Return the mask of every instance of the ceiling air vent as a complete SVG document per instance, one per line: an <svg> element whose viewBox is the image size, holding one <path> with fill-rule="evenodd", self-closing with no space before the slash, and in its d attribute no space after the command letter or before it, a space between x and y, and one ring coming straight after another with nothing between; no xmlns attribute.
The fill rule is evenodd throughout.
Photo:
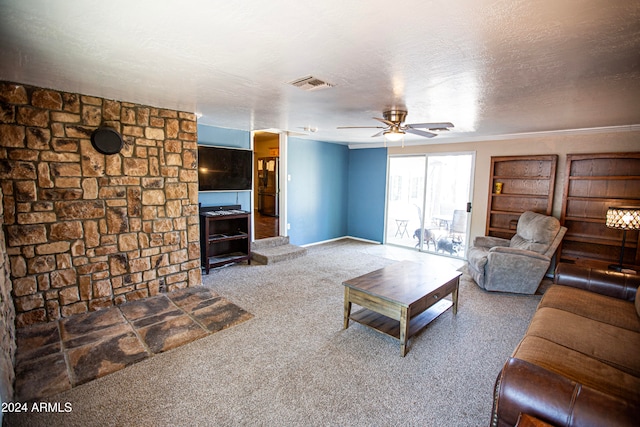
<svg viewBox="0 0 640 427"><path fill-rule="evenodd" d="M288 83L303 90L308 91L323 89L333 87L334 85L312 76L307 76L302 78L297 79Z"/></svg>

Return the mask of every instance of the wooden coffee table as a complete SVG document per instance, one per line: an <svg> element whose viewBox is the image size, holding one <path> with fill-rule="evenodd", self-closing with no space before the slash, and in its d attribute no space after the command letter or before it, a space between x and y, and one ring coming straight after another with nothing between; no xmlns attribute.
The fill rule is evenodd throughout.
<svg viewBox="0 0 640 427"><path fill-rule="evenodd" d="M461 273L455 270L443 268L436 268L413 262L403 261L344 282L345 289L344 310L344 329L348 328L350 319L388 335L400 341L401 357L406 355L408 339L419 332L429 323L453 305L453 314L457 313L459 281ZM364 308L351 315L352 303ZM449 294L453 295L451 301L443 298Z"/></svg>

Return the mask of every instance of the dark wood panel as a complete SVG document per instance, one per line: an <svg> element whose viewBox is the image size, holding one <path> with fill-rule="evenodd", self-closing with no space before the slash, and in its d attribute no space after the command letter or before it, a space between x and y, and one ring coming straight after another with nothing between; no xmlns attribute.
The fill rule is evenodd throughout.
<svg viewBox="0 0 640 427"><path fill-rule="evenodd" d="M549 192L549 179L521 179L517 178L495 177L493 182L503 182L502 195L507 195L511 194L520 195L538 195L547 197Z"/></svg>
<svg viewBox="0 0 640 427"><path fill-rule="evenodd" d="M571 179L569 183L569 194L573 197L608 198L621 199L634 198L640 191L640 178L630 178L625 180L615 179L595 179L583 180Z"/></svg>
<svg viewBox="0 0 640 427"><path fill-rule="evenodd" d="M512 230L514 231L509 231L502 229L488 229L489 233L487 234L493 237L497 237L507 239L511 239L515 234L515 229Z"/></svg>
<svg viewBox="0 0 640 427"><path fill-rule="evenodd" d="M583 242L568 240L563 243L563 251L561 255L561 259L589 259L617 264L619 260L621 250L621 246L601 245L590 242ZM635 249L625 245L624 260L623 264L629 266L635 265Z"/></svg>
<svg viewBox="0 0 640 427"><path fill-rule="evenodd" d="M518 220L520 215L519 214L507 213L503 214L499 213L492 213L490 221L490 228L500 228L505 229L516 230Z"/></svg>
<svg viewBox="0 0 640 427"><path fill-rule="evenodd" d="M497 157L498 160L494 169L494 175L499 177L506 176L533 177L550 177L552 172L553 166L549 161L551 156L544 156L544 159L539 160L522 157Z"/></svg>
<svg viewBox="0 0 640 427"><path fill-rule="evenodd" d="M614 199L575 199L571 198L566 200L565 215L567 217L584 218L588 218L600 221L604 224L608 207L618 204L621 201Z"/></svg>
<svg viewBox="0 0 640 427"><path fill-rule="evenodd" d="M563 249L561 258L567 256L581 258L589 258L611 262L615 261L619 256L619 252L616 251L615 248L609 245L599 245L592 242L584 242L568 239L563 241Z"/></svg>
<svg viewBox="0 0 640 427"><path fill-rule="evenodd" d="M605 225L607 209L611 206L640 206L640 152L620 153L567 154L566 174L561 215L561 223L568 228L560 249L560 260L573 261L600 266L604 263L617 263L620 257L623 231L610 229ZM638 249L640 238L638 231L627 232L624 254L624 266L640 270L640 253Z"/></svg>
<svg viewBox="0 0 640 427"><path fill-rule="evenodd" d="M621 242L621 237L622 235L620 231L606 227L604 218L601 218L599 222L582 221L579 219L566 220L564 226L568 228L567 235L568 237L577 238L582 237L586 239L591 239L595 241L600 240L604 241L609 240L611 244L615 244L616 242ZM636 233L628 233L629 238L634 238Z"/></svg>
<svg viewBox="0 0 640 427"><path fill-rule="evenodd" d="M532 211L550 215L552 208L557 162L558 155L537 155L533 156L504 156L491 158L491 170L486 230L487 235L496 237L509 238L515 234L514 219L516 223L521 213L527 211ZM502 183L502 194L495 194L495 185L498 181ZM507 220L502 214L510 214Z"/></svg>
<svg viewBox="0 0 640 427"><path fill-rule="evenodd" d="M548 201L546 197L542 198L522 197L515 195L509 196L501 195L497 195L492 198L492 202L491 211L498 211L517 212L521 213L527 211L532 211L542 213L546 213Z"/></svg>
<svg viewBox="0 0 640 427"><path fill-rule="evenodd" d="M637 153L605 153L607 154L579 155L572 155L574 160L571 163L571 168L569 171L569 176L578 177L607 176L636 176L640 175L640 159L636 158ZM626 155L631 154L631 156Z"/></svg>

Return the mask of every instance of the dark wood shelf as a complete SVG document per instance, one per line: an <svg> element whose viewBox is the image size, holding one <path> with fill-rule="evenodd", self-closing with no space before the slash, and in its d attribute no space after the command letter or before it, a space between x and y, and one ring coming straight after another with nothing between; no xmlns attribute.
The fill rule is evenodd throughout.
<svg viewBox="0 0 640 427"><path fill-rule="evenodd" d="M249 259L249 255L245 253L240 252L220 254L208 257L209 262L212 266L215 265L223 265L238 262Z"/></svg>
<svg viewBox="0 0 640 427"><path fill-rule="evenodd" d="M515 230L515 228L508 228L494 227L490 227L489 231L494 231L502 233L513 233Z"/></svg>
<svg viewBox="0 0 640 427"><path fill-rule="evenodd" d="M585 181L594 180L605 180L609 181L614 180L612 181L619 180L640 180L640 175L622 175L617 176L611 175L612 176L602 175L597 176L570 176L568 180L587 180Z"/></svg>
<svg viewBox="0 0 640 427"><path fill-rule="evenodd" d="M566 199L568 201L578 201L599 202L614 203L623 204L626 202L632 203L636 203L638 199L628 198L619 198L603 197L595 196L591 197L587 196L567 196Z"/></svg>
<svg viewBox="0 0 640 427"><path fill-rule="evenodd" d="M517 222L521 214L526 211L532 211L551 215L558 155L541 155L539 156L508 156L491 158L491 174L489 184L489 193L486 229L487 236L510 238L515 234ZM495 182L502 182L503 186L500 195L495 192Z"/></svg>
<svg viewBox="0 0 640 427"><path fill-rule="evenodd" d="M357 312L351 314L349 318L354 321L398 340L400 339L400 322L384 315L368 309L362 309ZM413 336L419 332L432 321L443 313L454 304L448 299L442 299L426 310L416 316L412 317L409 323L409 337Z"/></svg>
<svg viewBox="0 0 640 427"><path fill-rule="evenodd" d="M608 206L640 206L640 152L618 153L567 154L565 182L561 215L561 222L568 230L559 249L559 258L563 261L575 262L594 266L619 262L622 242L622 231L608 228L605 223ZM626 235L626 242L624 250L624 264L637 268L640 264L640 234L636 231L629 231Z"/></svg>
<svg viewBox="0 0 640 427"><path fill-rule="evenodd" d="M545 199L545 201L548 197L548 194L525 194L509 193L505 193L497 194L493 193L491 197L507 197L528 198L536 198Z"/></svg>
<svg viewBox="0 0 640 427"><path fill-rule="evenodd" d="M570 235L565 235L564 240L571 241L604 245L614 246L618 248L621 247L622 240L620 239L605 237L596 236L584 234L572 234ZM636 242L625 241L625 248L637 248Z"/></svg>
<svg viewBox="0 0 640 427"><path fill-rule="evenodd" d="M213 211L219 214L212 215L210 208L202 208L200 214L200 228L201 258L202 266L208 275L210 269L242 261L250 262L251 255L250 244L250 213L234 209L229 210L219 209Z"/></svg>
<svg viewBox="0 0 640 427"><path fill-rule="evenodd" d="M521 176L516 179L521 180L540 180L538 179L546 180L550 179L550 176L546 175L540 175L536 176ZM493 178L498 179L512 179L515 177L511 175L494 175Z"/></svg>
<svg viewBox="0 0 640 427"><path fill-rule="evenodd" d="M513 210L490 210L491 215L492 214L501 215L518 215L518 216L524 212L524 211L517 210L519 211Z"/></svg>
<svg viewBox="0 0 640 427"><path fill-rule="evenodd" d="M209 235L208 238L210 243L213 242L219 242L240 239L245 238L245 239L249 237L248 233L242 232L238 232L236 233L219 234Z"/></svg>

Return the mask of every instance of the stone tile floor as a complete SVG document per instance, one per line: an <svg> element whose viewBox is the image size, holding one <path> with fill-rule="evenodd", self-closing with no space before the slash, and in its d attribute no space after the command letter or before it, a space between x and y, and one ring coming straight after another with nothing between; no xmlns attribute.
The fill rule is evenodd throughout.
<svg viewBox="0 0 640 427"><path fill-rule="evenodd" d="M193 287L132 302L102 310L78 315L52 322L19 329L17 335L15 401L25 401L47 397L116 371L146 358L193 341L252 318L251 314L205 287Z"/></svg>

